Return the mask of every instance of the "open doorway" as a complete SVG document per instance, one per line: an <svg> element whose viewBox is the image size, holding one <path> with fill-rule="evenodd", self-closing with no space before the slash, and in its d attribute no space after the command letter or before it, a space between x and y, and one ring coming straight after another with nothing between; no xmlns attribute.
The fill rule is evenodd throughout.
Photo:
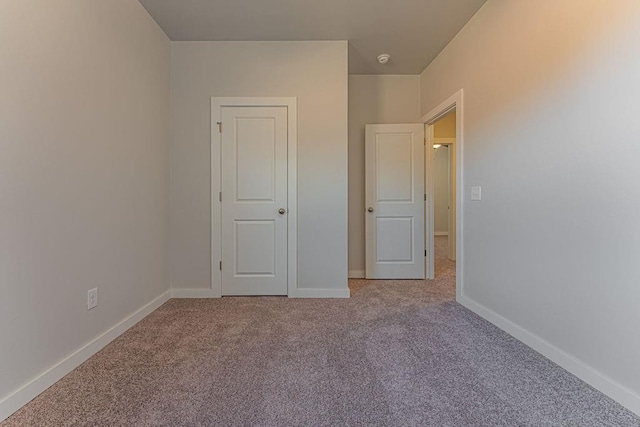
<svg viewBox="0 0 640 427"><path fill-rule="evenodd" d="M442 275L455 274L455 261L456 257L455 238L456 231L455 214L455 202L456 198L455 179L456 111L454 109L433 123L433 138L431 146L433 179L433 229L434 257L434 278Z"/></svg>
<svg viewBox="0 0 640 427"><path fill-rule="evenodd" d="M436 278L435 266L437 263L448 268L443 274L453 276L455 283L456 300L461 297L463 289L463 280L462 273L463 257L462 220L463 200L462 196L463 182L462 168L463 164L463 90L461 89L424 115L421 120L425 127L425 144L427 148L425 158L425 184L426 200L425 204L426 230L425 236L427 263L427 278L432 279ZM435 236L434 185L434 167L437 145L447 146L449 163L448 232L447 236ZM442 134L439 128L436 141L436 127L447 126L449 133ZM438 263L436 259L436 237L447 237L438 241Z"/></svg>

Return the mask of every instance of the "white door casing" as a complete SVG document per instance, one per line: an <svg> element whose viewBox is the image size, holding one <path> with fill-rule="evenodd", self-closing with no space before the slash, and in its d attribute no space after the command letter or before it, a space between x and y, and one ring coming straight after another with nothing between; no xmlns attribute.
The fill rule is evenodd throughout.
<svg viewBox="0 0 640 427"><path fill-rule="evenodd" d="M372 279L425 279L425 223L424 126L423 124L387 124L385 125L366 125L365 149L366 189L365 223L366 231L366 277Z"/></svg>
<svg viewBox="0 0 640 427"><path fill-rule="evenodd" d="M287 295L288 254L287 231L288 220L287 165L288 134L287 107L279 106L223 106L220 113L221 121L221 244L222 295Z"/></svg>

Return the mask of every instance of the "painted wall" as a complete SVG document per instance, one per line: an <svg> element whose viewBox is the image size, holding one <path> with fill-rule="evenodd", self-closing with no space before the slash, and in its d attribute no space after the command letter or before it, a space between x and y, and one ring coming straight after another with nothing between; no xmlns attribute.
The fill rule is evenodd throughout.
<svg viewBox="0 0 640 427"><path fill-rule="evenodd" d="M170 101L170 42L138 2L126 0L0 1L0 216L0 419L6 414L2 404L14 391L169 289L168 268ZM87 289L99 287L99 307L87 312Z"/></svg>
<svg viewBox="0 0 640 427"><path fill-rule="evenodd" d="M456 114L454 110L443 117L434 124L434 138L456 138Z"/></svg>
<svg viewBox="0 0 640 427"><path fill-rule="evenodd" d="M637 337L640 320L640 223L637 216L640 211L640 143L640 108L636 97L640 90L640 2L629 0L606 2L598 0L565 0L550 2L490 0L421 75L422 111L424 115L459 89L464 87L464 201L464 301L504 324L510 324L511 330L530 339L573 370L640 414L640 341ZM482 185L482 202L469 202L471 185Z"/></svg>
<svg viewBox="0 0 640 427"><path fill-rule="evenodd" d="M416 123L420 117L420 77L408 75L349 75L349 232L349 266L350 276L364 276L365 264L365 173L364 152L365 125L379 123Z"/></svg>
<svg viewBox="0 0 640 427"><path fill-rule="evenodd" d="M448 233L449 229L449 189L449 148L443 145L435 150L434 175L434 231L437 233Z"/></svg>
<svg viewBox="0 0 640 427"><path fill-rule="evenodd" d="M172 287L179 289L209 289L211 285L210 194L210 100L211 96L298 97L298 288L347 289L347 42L330 42L172 42L172 82L173 122L171 180L172 199L171 218L171 259Z"/></svg>

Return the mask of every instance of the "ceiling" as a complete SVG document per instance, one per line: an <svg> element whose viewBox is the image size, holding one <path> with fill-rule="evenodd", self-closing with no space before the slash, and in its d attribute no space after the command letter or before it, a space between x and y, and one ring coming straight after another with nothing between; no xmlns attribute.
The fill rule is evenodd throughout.
<svg viewBox="0 0 640 427"><path fill-rule="evenodd" d="M420 74L487 0L139 0L172 41L296 41L319 40L349 40L349 74ZM377 64L376 57L383 52L391 55L391 61L385 65Z"/></svg>

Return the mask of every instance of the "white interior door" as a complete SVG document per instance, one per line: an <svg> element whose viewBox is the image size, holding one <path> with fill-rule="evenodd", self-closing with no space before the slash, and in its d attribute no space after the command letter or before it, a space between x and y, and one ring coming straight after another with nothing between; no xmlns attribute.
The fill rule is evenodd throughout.
<svg viewBox="0 0 640 427"><path fill-rule="evenodd" d="M366 277L372 279L425 279L425 237L424 124L388 124L386 125L367 125L365 141L366 197Z"/></svg>
<svg viewBox="0 0 640 427"><path fill-rule="evenodd" d="M222 295L287 295L287 107L223 107L221 111L222 125L221 133L222 187L221 199L222 213Z"/></svg>

